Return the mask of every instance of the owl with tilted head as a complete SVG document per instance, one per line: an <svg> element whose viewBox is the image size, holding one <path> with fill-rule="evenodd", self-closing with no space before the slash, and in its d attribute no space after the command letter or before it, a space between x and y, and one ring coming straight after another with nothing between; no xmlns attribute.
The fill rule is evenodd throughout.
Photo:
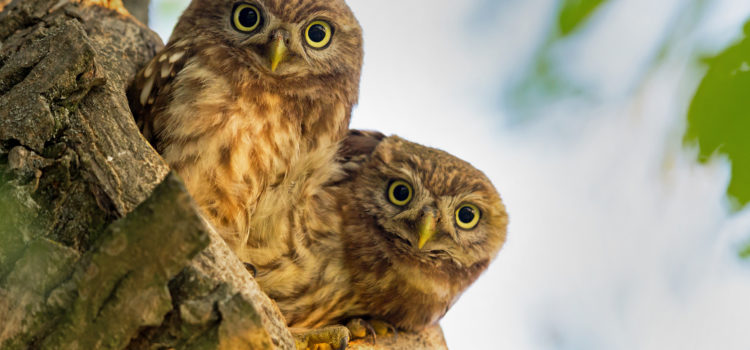
<svg viewBox="0 0 750 350"><path fill-rule="evenodd" d="M268 229L288 228L288 250L271 259L257 261L259 285L277 304L291 326L313 328L339 323L355 318L366 318L384 321L400 329L418 331L437 322L470 284L487 268L505 242L508 217L500 195L486 176L468 163L445 152L408 141L396 136L387 137L377 132L351 131L339 150L336 166L326 167L308 177L310 191L302 191L298 205L276 215L274 225L267 225Z"/></svg>
<svg viewBox="0 0 750 350"><path fill-rule="evenodd" d="M468 163L443 151L407 141L397 137L366 134L349 138L347 146L351 155L366 154L366 159L351 180L340 185L339 194L352 193L353 199L341 205L343 246L346 264L351 276L352 287L368 315L381 319L405 330L419 330L438 321L466 288L477 279L495 257L505 242L508 219L505 207L495 187L483 173Z"/></svg>
<svg viewBox="0 0 750 350"><path fill-rule="evenodd" d="M347 132L352 107L357 101L363 53L361 28L344 0L193 0L180 18L168 43L138 74L128 93L136 120L144 135L184 181L206 217L236 252L248 242L259 245L274 237L254 237L249 229L257 203L286 176L289 168L310 155L335 145Z"/></svg>

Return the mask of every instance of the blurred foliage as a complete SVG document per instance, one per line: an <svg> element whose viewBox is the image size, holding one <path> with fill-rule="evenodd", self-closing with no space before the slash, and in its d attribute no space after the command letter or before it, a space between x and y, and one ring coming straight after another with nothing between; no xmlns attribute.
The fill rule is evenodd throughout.
<svg viewBox="0 0 750 350"><path fill-rule="evenodd" d="M528 121L537 116L538 108L551 101L566 98L584 98L590 95L585 85L575 80L570 78L560 71L554 53L553 41L540 48L526 69L505 96L503 103L510 107L516 112L507 116L512 124Z"/></svg>
<svg viewBox="0 0 750 350"><path fill-rule="evenodd" d="M510 117L512 122L520 122L528 120L535 113L540 101L549 101L571 97L584 98L591 95L584 85L559 70L560 59L566 55L560 51L558 44L576 35L581 27L587 23L591 16L609 0L558 0L557 26L552 27L541 43L525 70L511 89L503 102L516 111Z"/></svg>
<svg viewBox="0 0 750 350"><path fill-rule="evenodd" d="M728 157L732 165L732 177L727 191L735 210L739 210L750 202L750 39L746 38L709 61L709 69L692 100L688 113L688 126L685 138L686 144L697 144L700 150L699 160L704 163L717 154ZM750 30L746 24L746 35Z"/></svg>
<svg viewBox="0 0 750 350"><path fill-rule="evenodd" d="M524 122L543 115L537 107L548 106L552 102L570 100L583 103L597 103L601 101L601 88L582 80L573 72L565 70L566 65L576 53L570 51L582 49L575 43L593 35L598 35L598 31L607 29L606 22L590 24L593 17L615 2L606 0L558 0L557 12L546 35L540 42L534 54L525 68L505 93L503 103L514 111L509 117L511 122ZM651 33L657 40L641 48L647 61L633 63L643 65L628 87L627 93L637 90L647 79L673 52L685 46L686 33L691 32L707 13L712 2L708 0L684 0L679 6L673 7L675 12L672 20L660 30ZM616 84L625 84L625 82L612 82Z"/></svg>
<svg viewBox="0 0 750 350"><path fill-rule="evenodd" d="M563 0L560 11L558 21L558 28L560 36L566 36L573 32L593 14L597 8L605 2L605 0Z"/></svg>
<svg viewBox="0 0 750 350"><path fill-rule="evenodd" d="M743 259L750 260L750 243L748 243L745 247L745 248L741 250L740 255L741 258Z"/></svg>
<svg viewBox="0 0 750 350"><path fill-rule="evenodd" d="M159 13L163 15L175 15L180 13L185 7L185 0L162 0L156 2L157 6L155 10Z"/></svg>

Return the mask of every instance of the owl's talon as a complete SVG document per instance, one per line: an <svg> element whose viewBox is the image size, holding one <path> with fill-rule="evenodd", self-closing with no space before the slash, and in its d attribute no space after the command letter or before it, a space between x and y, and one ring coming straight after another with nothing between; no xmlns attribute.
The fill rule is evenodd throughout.
<svg viewBox="0 0 750 350"><path fill-rule="evenodd" d="M397 331L395 327L388 323L380 320L373 319L373 320L368 321L378 336L397 336Z"/></svg>
<svg viewBox="0 0 750 350"><path fill-rule="evenodd" d="M356 318L349 321L346 326L349 330L351 334L353 339L360 339L364 338L368 336L368 333L371 337L370 342L375 345L376 341L376 333L371 324L364 320L359 318Z"/></svg>
<svg viewBox="0 0 750 350"><path fill-rule="evenodd" d="M387 336L385 337L393 336L397 337L398 335L397 329L391 324L381 320L373 319L366 321L357 317L356 319L352 319L347 323L347 327L352 335L352 339L361 339L370 336L369 343L375 344L378 336Z"/></svg>
<svg viewBox="0 0 750 350"><path fill-rule="evenodd" d="M350 336L350 332L346 327L338 325L339 326L331 326L299 332L293 331L297 350L342 350L346 349L349 343Z"/></svg>

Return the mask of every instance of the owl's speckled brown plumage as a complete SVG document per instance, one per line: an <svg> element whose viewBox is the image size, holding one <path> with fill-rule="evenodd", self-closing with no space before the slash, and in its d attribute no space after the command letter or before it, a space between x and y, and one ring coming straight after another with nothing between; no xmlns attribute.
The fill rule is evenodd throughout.
<svg viewBox="0 0 750 350"><path fill-rule="evenodd" d="M269 225L257 229L284 230L286 251L274 259L261 251L246 256L258 267L258 283L276 302L290 325L297 327L318 327L354 317L375 317L407 330L419 330L438 321L459 296L487 267L504 243L508 218L498 193L484 174L467 163L442 151L413 143L395 136L387 137L375 132L352 131L342 144L337 166L315 168L307 178L307 184L300 184L291 179L288 187L301 199L296 205L267 217ZM413 187L413 195L406 206L395 205L388 196L389 186L398 180L405 181ZM455 212L466 204L474 205L480 212L478 224L471 229L460 229ZM420 232L429 223L431 236L420 245ZM264 261L253 260L260 255Z"/></svg>
<svg viewBox="0 0 750 350"><path fill-rule="evenodd" d="M143 134L182 177L188 189L213 225L236 252L248 241L259 246L272 237L249 237L256 206L287 174L289 169L319 150L333 147L346 133L352 107L357 101L362 55L361 29L344 0L193 0L178 22L169 43L138 75L129 92L132 108ZM260 25L251 32L239 31L233 15L240 4L252 5L259 11ZM329 44L321 48L312 47L304 36L310 25L318 19L330 24L332 36Z"/></svg>

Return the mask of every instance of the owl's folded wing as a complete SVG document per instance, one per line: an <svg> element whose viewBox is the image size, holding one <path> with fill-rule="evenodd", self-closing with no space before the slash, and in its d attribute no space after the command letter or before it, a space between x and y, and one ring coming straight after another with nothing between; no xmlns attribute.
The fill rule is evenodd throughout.
<svg viewBox="0 0 750 350"><path fill-rule="evenodd" d="M374 150L377 146L386 136L383 134L377 131L362 130L350 129L347 135L341 143L337 156L337 160L341 163L345 164L351 162L359 162L367 158Z"/></svg>
<svg viewBox="0 0 750 350"><path fill-rule="evenodd" d="M328 180L328 185L337 185L354 177L361 167L369 158L377 146L387 136L377 131L350 129L347 135L340 143L336 157L336 161L343 172Z"/></svg>
<svg viewBox="0 0 750 350"><path fill-rule="evenodd" d="M190 46L187 41L183 40L169 45L156 55L136 76L128 91L128 98L131 110L138 126L144 136L152 145L156 145L158 135L154 135L154 119L167 104L171 95L172 84L177 73L184 67L187 60L191 57Z"/></svg>

